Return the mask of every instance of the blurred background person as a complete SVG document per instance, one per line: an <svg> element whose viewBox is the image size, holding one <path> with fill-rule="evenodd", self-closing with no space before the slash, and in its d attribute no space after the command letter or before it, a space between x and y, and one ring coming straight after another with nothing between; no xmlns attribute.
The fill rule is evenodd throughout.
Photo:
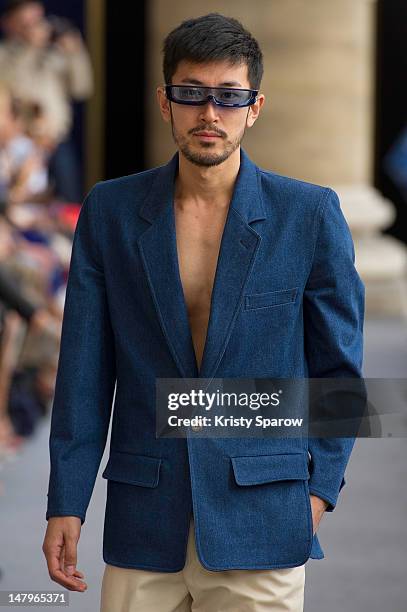
<svg viewBox="0 0 407 612"><path fill-rule="evenodd" d="M30 131L35 133L37 119L33 119L30 125L24 126L22 106L12 97L10 89L5 84L0 82L0 201L19 202L46 199L50 196L49 187L47 161L47 147L41 147L41 139L37 145L34 139L29 137Z"/></svg>
<svg viewBox="0 0 407 612"><path fill-rule="evenodd" d="M0 44L0 73L2 80L9 84L12 93L24 103L34 104L41 109L42 116L46 118L50 146L52 151L49 161L49 173L58 197L73 202L80 202L82 198L79 167L75 148L70 136L72 125L72 113L71 102L86 100L93 92L93 76L90 58L80 33L68 19L52 16L47 19L42 2L35 0L8 0L4 5L0 23L5 38Z"/></svg>

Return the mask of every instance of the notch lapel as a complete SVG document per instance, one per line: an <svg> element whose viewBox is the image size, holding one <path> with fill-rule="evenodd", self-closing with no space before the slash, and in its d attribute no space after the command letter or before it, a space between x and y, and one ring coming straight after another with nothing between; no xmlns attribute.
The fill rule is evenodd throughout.
<svg viewBox="0 0 407 612"><path fill-rule="evenodd" d="M244 290L250 275L261 241L261 236L249 223L264 220L266 216L261 195L259 170L241 148L241 157L240 166L226 220L219 253L212 294L210 315L204 352L200 370L200 376L206 378L215 377L217 369L223 356L242 302Z"/></svg>
<svg viewBox="0 0 407 612"><path fill-rule="evenodd" d="M138 243L142 260L161 327L173 357L180 372L183 377L194 378L198 377L198 371L189 323L187 309L179 271L176 241L176 232L173 205L174 182L178 169L178 155L176 154L167 165L158 168L156 177L149 195L140 210L140 215L152 224L139 238Z"/></svg>

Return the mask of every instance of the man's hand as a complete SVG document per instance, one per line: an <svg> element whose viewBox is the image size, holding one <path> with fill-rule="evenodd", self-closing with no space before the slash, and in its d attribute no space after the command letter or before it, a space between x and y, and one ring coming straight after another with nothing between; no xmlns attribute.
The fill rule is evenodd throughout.
<svg viewBox="0 0 407 612"><path fill-rule="evenodd" d="M77 557L77 544L79 540L81 528L81 518L73 516L65 517L53 517L49 518L46 532L42 549L46 558L49 574L51 579L69 590L82 592L87 589L87 585L83 580L84 574L76 569Z"/></svg>
<svg viewBox="0 0 407 612"><path fill-rule="evenodd" d="M326 501L310 493L310 498L312 514L313 526L313 536L316 532L323 514L328 505Z"/></svg>

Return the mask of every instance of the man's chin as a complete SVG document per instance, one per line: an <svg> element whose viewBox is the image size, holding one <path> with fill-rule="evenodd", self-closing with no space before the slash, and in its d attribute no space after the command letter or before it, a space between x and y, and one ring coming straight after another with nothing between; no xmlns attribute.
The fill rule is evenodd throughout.
<svg viewBox="0 0 407 612"><path fill-rule="evenodd" d="M222 163L231 155L231 151L214 152L206 151L196 151L188 147L184 147L186 148L181 148L181 153L192 163L199 166L206 167L216 166Z"/></svg>

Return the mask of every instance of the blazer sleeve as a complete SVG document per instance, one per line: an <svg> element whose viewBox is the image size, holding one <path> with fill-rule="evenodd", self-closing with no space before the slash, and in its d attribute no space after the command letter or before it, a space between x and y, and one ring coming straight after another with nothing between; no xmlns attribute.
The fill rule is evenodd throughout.
<svg viewBox="0 0 407 612"><path fill-rule="evenodd" d="M110 319L99 237L101 219L98 207L98 184L96 184L86 197L82 205L74 235L66 293L61 334L61 340L52 411L49 444L51 467L50 471L46 520L53 516L79 516L83 524L106 443L116 378L114 337Z"/></svg>
<svg viewBox="0 0 407 612"><path fill-rule="evenodd" d="M305 349L309 378L317 378L362 377L364 304L365 294L364 285L354 266L355 258L354 247L350 231L341 209L338 195L331 189L327 189L323 206L320 213L319 226L312 267L304 292L304 335ZM311 457L310 467L309 491L328 502L327 511L333 511L337 503L339 492L345 484L344 473L355 441L355 437L337 438L327 438L309 438L308 446Z"/></svg>

